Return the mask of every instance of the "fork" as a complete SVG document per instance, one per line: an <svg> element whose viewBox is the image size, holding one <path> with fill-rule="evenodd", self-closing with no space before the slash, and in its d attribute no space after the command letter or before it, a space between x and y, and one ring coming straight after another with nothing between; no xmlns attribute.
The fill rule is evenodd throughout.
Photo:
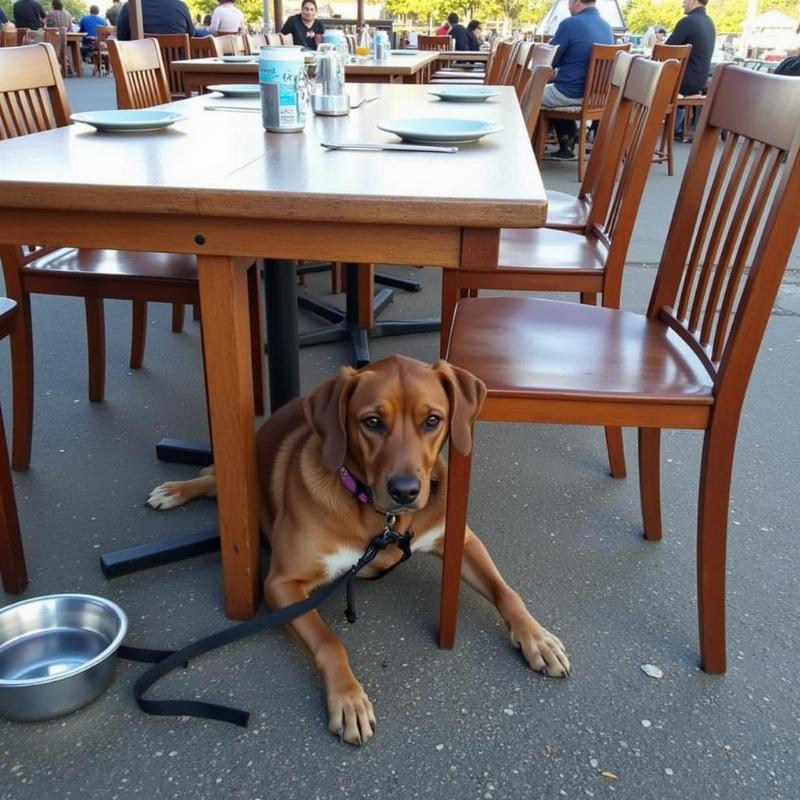
<svg viewBox="0 0 800 800"><path fill-rule="evenodd" d="M365 97L350 105L350 109L352 110L360 108L361 106L378 99L378 96L372 96L370 97Z"/></svg>

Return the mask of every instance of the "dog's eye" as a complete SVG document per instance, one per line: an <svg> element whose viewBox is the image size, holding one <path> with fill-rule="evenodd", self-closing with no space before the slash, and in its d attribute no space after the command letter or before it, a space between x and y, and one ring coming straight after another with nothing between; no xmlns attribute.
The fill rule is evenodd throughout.
<svg viewBox="0 0 800 800"><path fill-rule="evenodd" d="M428 430L435 430L440 425L442 421L441 417L435 414L429 414L425 421L425 428Z"/></svg>
<svg viewBox="0 0 800 800"><path fill-rule="evenodd" d="M362 423L365 427L371 430L378 430L382 427L382 423L380 418L376 415L372 415L365 418Z"/></svg>

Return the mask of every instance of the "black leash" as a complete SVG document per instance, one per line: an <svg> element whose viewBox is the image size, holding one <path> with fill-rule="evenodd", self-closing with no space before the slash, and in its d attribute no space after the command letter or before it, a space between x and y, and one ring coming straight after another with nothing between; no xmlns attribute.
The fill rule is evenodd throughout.
<svg viewBox="0 0 800 800"><path fill-rule="evenodd" d="M395 544L402 550L402 558L378 577L383 577L411 556L411 533L401 534L394 530L395 516L387 513L385 529L373 538L360 558L349 570L330 584L306 599L258 618L226 628L176 651L139 648L122 645L117 652L119 656L125 659L154 664L134 683L134 696L141 710L149 714L190 716L227 722L244 727L248 725L250 713L236 708L194 700L161 700L148 699L143 696L156 682L179 666L186 666L191 659L261 631L279 626L316 608L326 601L343 583L347 584L347 605L345 613L348 622L356 622L353 581L359 571L371 562L386 547Z"/></svg>

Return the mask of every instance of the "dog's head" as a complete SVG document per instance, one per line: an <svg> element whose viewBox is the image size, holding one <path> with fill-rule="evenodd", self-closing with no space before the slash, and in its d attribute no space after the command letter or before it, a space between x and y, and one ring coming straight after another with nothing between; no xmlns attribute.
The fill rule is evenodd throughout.
<svg viewBox="0 0 800 800"><path fill-rule="evenodd" d="M440 360L432 366L403 356L392 356L357 370L348 367L342 368L337 377L323 384L305 400L305 412L309 423L322 440L322 463L332 472L345 465L371 488L373 506L383 514L422 509L429 500L432 474L439 454L449 434L452 446L467 455L472 447L472 426L486 395L485 384L468 372Z"/></svg>

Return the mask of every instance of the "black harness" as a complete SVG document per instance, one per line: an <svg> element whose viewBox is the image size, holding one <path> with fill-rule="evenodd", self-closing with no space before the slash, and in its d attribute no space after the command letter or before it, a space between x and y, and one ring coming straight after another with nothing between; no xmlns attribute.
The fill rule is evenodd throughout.
<svg viewBox="0 0 800 800"><path fill-rule="evenodd" d="M139 648L122 645L117 654L125 659L154 664L134 683L134 697L141 710L149 714L190 716L227 722L244 727L248 725L250 713L240 709L196 700L161 700L147 699L144 695L156 682L179 666L186 667L191 659L261 631L280 626L316 608L326 601L342 584L346 583L346 619L351 623L356 621L353 581L359 571L375 559L381 551L392 545L397 545L402 552L402 558L375 578L383 577L411 556L411 531L401 534L395 530L396 516L387 512L384 530L372 538L359 560L338 578L306 599L255 619L226 628L176 651ZM340 470L340 481L362 504L370 501L372 492L363 484L357 481L357 492L349 489ZM352 477L343 466L347 476Z"/></svg>

